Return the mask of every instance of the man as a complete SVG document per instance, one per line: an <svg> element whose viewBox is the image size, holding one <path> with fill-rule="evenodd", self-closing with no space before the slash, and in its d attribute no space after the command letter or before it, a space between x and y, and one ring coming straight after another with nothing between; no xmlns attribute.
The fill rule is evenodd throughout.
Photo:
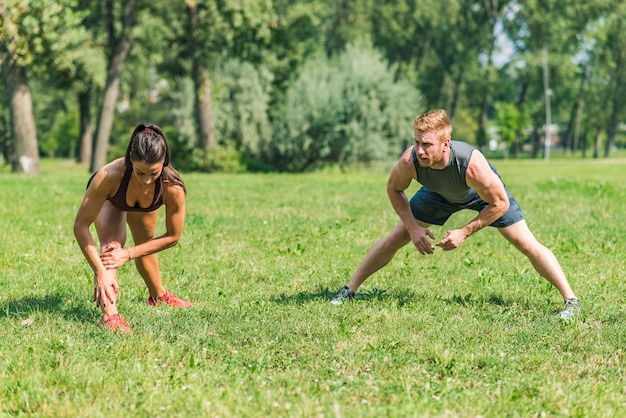
<svg viewBox="0 0 626 418"><path fill-rule="evenodd" d="M420 254L433 254L435 247L432 241L435 237L428 227L433 224L442 226L452 214L462 209L471 209L478 212L477 216L461 228L450 230L435 245L445 251L456 249L470 236L486 226L496 227L502 235L530 260L535 270L559 290L565 301L564 310L557 315L563 319L570 319L583 307L573 292L557 259L549 249L537 241L525 222L521 208L505 187L498 173L488 162L480 151L463 142L451 140L452 125L444 110L433 110L414 120L415 145L406 150L391 172L387 186L388 196L401 221L389 234L377 242L358 267L348 284L341 289L332 301L336 305L352 300L359 286L370 276L389 263L399 249L412 241ZM422 186L409 202L404 192L415 178Z"/></svg>

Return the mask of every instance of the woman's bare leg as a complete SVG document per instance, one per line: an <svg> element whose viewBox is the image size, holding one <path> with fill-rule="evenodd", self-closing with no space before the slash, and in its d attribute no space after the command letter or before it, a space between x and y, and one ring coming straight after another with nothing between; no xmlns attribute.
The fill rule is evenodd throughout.
<svg viewBox="0 0 626 418"><path fill-rule="evenodd" d="M126 213L114 207L110 202L106 201L94 223L100 244L101 252L112 242L118 242L122 247L126 239ZM109 317L118 313L116 302L117 302L117 295L116 293L114 303L101 307L102 311L102 320L106 321ZM117 281L117 269L111 271L115 276Z"/></svg>
<svg viewBox="0 0 626 418"><path fill-rule="evenodd" d="M154 253L146 256L139 257L135 259L135 264L138 271L142 277L148 289L150 297L157 298L164 296L166 292L162 282L158 258L158 254ZM139 245L153 238L155 234L158 211L154 211L149 213L131 212L127 213L127 221L134 239L135 245Z"/></svg>

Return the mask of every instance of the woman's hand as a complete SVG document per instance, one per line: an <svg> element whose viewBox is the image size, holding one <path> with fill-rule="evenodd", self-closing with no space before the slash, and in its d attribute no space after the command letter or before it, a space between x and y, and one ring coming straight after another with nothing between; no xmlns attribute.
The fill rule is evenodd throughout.
<svg viewBox="0 0 626 418"><path fill-rule="evenodd" d="M105 271L101 274L96 274L94 277L94 301L98 307L103 308L109 304L114 305L116 301L116 295L119 288L116 276L113 272Z"/></svg>
<svg viewBox="0 0 626 418"><path fill-rule="evenodd" d="M127 249L123 249L120 243L115 241L112 241L105 247L104 252L100 254L100 258L104 266L108 270L117 269L127 262L130 261L131 257L130 253Z"/></svg>

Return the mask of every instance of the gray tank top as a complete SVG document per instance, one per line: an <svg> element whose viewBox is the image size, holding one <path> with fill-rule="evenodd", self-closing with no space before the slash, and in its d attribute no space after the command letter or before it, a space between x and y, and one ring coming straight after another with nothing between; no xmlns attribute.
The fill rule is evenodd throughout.
<svg viewBox="0 0 626 418"><path fill-rule="evenodd" d="M468 187L466 181L466 173L470 158L475 148L465 142L457 141L450 141L450 159L448 164L443 170L437 170L430 168L422 168L417 161L415 146L412 151L412 156L417 175L417 181L425 188L440 195L451 203L466 204L478 197L478 195L475 189Z"/></svg>

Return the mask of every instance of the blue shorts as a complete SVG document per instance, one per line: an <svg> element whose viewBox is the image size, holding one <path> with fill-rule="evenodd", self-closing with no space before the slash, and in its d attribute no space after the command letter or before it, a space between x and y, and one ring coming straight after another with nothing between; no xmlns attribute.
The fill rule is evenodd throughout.
<svg viewBox="0 0 626 418"><path fill-rule="evenodd" d="M451 203L438 194L423 187L422 186L410 200L410 205L414 218L428 224L443 225L452 214L463 209L471 209L479 212L489 205L479 197L471 201L463 204ZM510 226L524 219L524 216L520 206L508 191L506 190L510 205L508 211L501 217L488 226L498 227L498 228Z"/></svg>

